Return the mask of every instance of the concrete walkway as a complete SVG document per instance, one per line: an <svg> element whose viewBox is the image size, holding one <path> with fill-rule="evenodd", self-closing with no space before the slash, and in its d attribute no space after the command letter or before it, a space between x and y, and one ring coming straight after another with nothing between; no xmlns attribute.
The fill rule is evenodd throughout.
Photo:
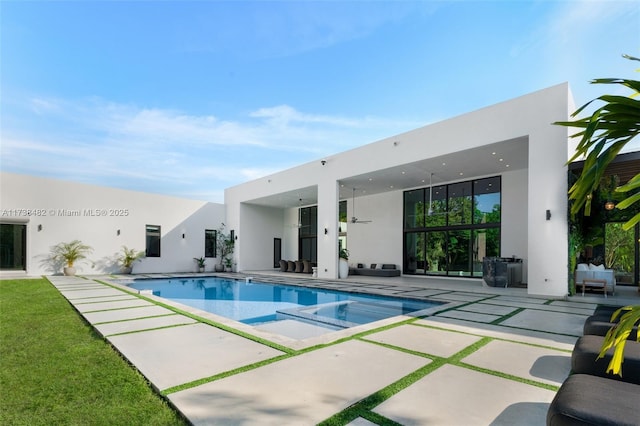
<svg viewBox="0 0 640 426"><path fill-rule="evenodd" d="M558 388L570 372L570 353L586 318L603 299L549 300L529 297L520 289L470 289L451 282L419 281L402 279L379 281L322 281L296 277L297 284L437 299L452 303L445 308L421 319L406 317L374 324L350 333L340 331L299 340L244 325L155 297L130 293L119 287L80 277L51 276L49 280L89 322L149 380L151 384L195 425L313 425L341 414L335 424L367 425L389 420L406 425L540 425L545 423L546 411ZM252 275L255 281L287 281L286 277Z"/></svg>

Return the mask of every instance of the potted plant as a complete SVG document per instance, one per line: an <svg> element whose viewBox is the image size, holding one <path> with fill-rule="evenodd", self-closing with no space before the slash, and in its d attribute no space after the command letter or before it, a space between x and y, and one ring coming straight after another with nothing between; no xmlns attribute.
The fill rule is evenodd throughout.
<svg viewBox="0 0 640 426"><path fill-rule="evenodd" d="M235 241L231 237L231 235L224 232L226 224L222 223L220 228L216 231L216 243L218 255L219 263L215 267L215 272L220 272L224 270L225 266L227 266L228 270L231 270L232 262L232 256L234 249L234 245Z"/></svg>
<svg viewBox="0 0 640 426"><path fill-rule="evenodd" d="M132 272L133 263L142 259L145 255L145 251L136 251L134 248L130 249L125 246L122 246L122 252L118 259L121 264L121 272L124 274L131 274Z"/></svg>
<svg viewBox="0 0 640 426"><path fill-rule="evenodd" d="M84 244L79 240L74 240L68 243L63 242L53 246L51 250L53 259L64 263L64 270L63 268L64 275L71 276L75 275L76 271L74 266L75 262L86 258L88 254L92 252L92 247Z"/></svg>
<svg viewBox="0 0 640 426"><path fill-rule="evenodd" d="M233 265L232 258L230 257L226 257L224 260L225 272L233 272Z"/></svg>
<svg viewBox="0 0 640 426"><path fill-rule="evenodd" d="M205 265L206 259L203 257L199 257L201 258L193 258L196 263L197 263L199 272L204 272L205 270Z"/></svg>
<svg viewBox="0 0 640 426"><path fill-rule="evenodd" d="M339 278L343 279L348 277L349 270L348 259L349 255L349 251L348 250L343 248L339 250Z"/></svg>

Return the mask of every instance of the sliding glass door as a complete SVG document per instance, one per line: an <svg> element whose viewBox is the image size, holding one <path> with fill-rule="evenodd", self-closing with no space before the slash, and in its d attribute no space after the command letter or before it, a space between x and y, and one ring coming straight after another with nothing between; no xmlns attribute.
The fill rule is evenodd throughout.
<svg viewBox="0 0 640 426"><path fill-rule="evenodd" d="M0 224L0 269L5 270L26 270L26 224Z"/></svg>
<svg viewBox="0 0 640 426"><path fill-rule="evenodd" d="M404 274L442 275L468 277L482 277L482 261L485 256L500 256L500 218L501 212L500 177L481 179L408 191L404 192Z"/></svg>

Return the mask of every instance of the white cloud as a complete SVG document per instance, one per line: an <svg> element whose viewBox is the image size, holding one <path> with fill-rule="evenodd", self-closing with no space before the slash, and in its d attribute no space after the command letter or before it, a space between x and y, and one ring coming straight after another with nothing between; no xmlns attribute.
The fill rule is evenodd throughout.
<svg viewBox="0 0 640 426"><path fill-rule="evenodd" d="M374 117L353 118L301 112L288 105L260 108L239 120L224 120L210 114L198 115L176 110L145 108L105 101L97 98L74 101L38 97L25 104L21 111L11 111L20 121L32 123L29 127L12 128L10 121L2 128L2 170L56 177L137 190L147 190L181 196L185 194L216 194L212 201L222 201L223 188L270 174L287 167L357 146L415 127L418 123L406 121L381 120Z"/></svg>

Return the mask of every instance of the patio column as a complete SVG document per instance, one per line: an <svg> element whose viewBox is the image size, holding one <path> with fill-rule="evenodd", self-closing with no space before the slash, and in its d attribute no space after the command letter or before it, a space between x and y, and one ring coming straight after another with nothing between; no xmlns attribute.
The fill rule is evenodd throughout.
<svg viewBox="0 0 640 426"><path fill-rule="evenodd" d="M337 181L331 180L318 183L318 218L317 222L318 230L317 246L318 254L318 278L334 279L338 278L338 223L339 189Z"/></svg>

